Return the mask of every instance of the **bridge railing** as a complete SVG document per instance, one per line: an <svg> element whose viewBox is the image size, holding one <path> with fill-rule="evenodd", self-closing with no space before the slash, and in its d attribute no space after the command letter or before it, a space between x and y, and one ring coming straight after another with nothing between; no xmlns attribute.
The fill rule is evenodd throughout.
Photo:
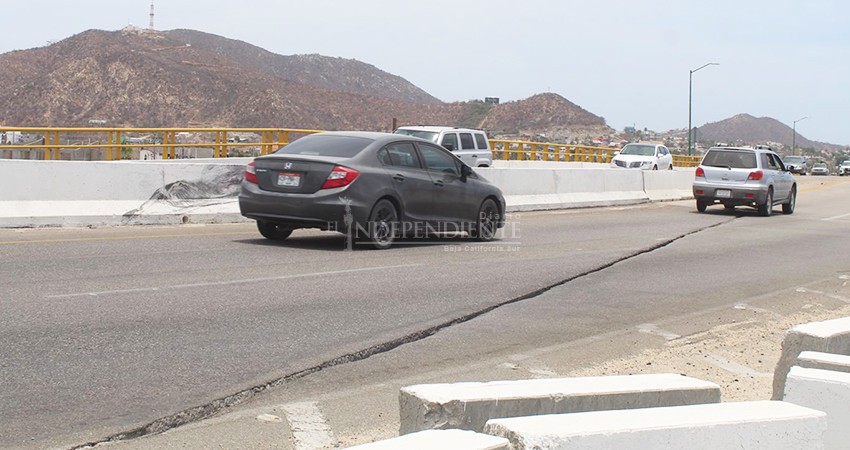
<svg viewBox="0 0 850 450"><path fill-rule="evenodd" d="M28 153L28 159L60 160L63 152L70 152L69 158L74 160L79 153L87 152L88 159L109 160L127 159L135 151L146 150L163 159L175 159L187 157L208 157L219 158L231 156L257 156L271 153L300 136L321 132L320 130L277 128L99 128L92 127L79 128L0 127L0 132L6 136L5 143L0 146L3 158L8 158L10 152Z"/></svg>
<svg viewBox="0 0 850 450"><path fill-rule="evenodd" d="M65 151L68 159L98 160L145 159L135 153L147 150L152 158L173 159L192 157L222 158L232 156L255 156L268 154L304 135L321 132L321 130L278 128L119 128L97 127L73 128L38 127L0 127L0 132L6 136L5 142L0 142L0 158L15 157L14 152L27 155L26 159L60 160ZM617 152L617 148L549 143L515 140L490 139L494 160L579 162L608 164ZM700 156L674 155L674 167L690 167L698 165Z"/></svg>

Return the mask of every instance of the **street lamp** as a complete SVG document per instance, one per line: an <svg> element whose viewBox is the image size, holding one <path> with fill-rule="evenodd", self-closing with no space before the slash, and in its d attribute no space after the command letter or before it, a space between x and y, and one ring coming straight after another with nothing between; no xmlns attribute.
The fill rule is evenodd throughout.
<svg viewBox="0 0 850 450"><path fill-rule="evenodd" d="M719 65L719 63L712 62L699 67L700 68L694 69L689 71L689 111L688 134L688 156L692 155L692 77L694 73L708 66L713 65Z"/></svg>
<svg viewBox="0 0 850 450"><path fill-rule="evenodd" d="M796 123L800 121L804 120L808 118L808 116L798 119L793 121L793 127L792 148L792 155L796 154L795 147L796 149Z"/></svg>

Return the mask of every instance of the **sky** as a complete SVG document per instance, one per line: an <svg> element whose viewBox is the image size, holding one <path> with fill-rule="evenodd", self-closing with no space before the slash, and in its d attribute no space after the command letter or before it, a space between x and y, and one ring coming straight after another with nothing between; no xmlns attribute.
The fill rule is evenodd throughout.
<svg viewBox="0 0 850 450"><path fill-rule="evenodd" d="M407 80L445 102L498 97L504 102L519 100L544 92L554 92L602 118L616 130L629 126L659 131L688 128L689 83L692 79L692 122L695 127L743 113L780 120L808 139L850 146L850 2L843 0L406 0L204 0L154 0L156 30L191 29L240 40L282 55L315 54L359 60ZM0 0L0 53L44 46L90 29L118 30L130 24L148 28L151 0ZM707 63L718 63L693 72ZM299 124L280 124L297 129Z"/></svg>

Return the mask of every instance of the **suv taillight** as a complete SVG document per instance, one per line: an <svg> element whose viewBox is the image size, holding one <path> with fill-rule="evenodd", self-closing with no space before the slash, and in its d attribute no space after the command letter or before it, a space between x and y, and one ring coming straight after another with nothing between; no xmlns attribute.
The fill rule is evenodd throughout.
<svg viewBox="0 0 850 450"><path fill-rule="evenodd" d="M244 179L249 182L254 184L258 184L258 181L255 170L255 162L252 162L247 165L245 171L244 175Z"/></svg>
<svg viewBox="0 0 850 450"><path fill-rule="evenodd" d="M320 189L329 189L343 187L350 184L360 175L359 171L353 169L340 166L335 166Z"/></svg>
<svg viewBox="0 0 850 450"><path fill-rule="evenodd" d="M705 178L705 173L703 168L701 167L697 167L695 174L695 177L698 178Z"/></svg>
<svg viewBox="0 0 850 450"><path fill-rule="evenodd" d="M760 170L758 170L750 173L748 177L748 180L755 181L759 181L763 179L764 177L764 172Z"/></svg>

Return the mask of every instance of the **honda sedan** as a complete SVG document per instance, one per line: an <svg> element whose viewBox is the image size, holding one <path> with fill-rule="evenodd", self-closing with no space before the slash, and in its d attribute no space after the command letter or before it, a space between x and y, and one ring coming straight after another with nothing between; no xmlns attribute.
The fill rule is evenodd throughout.
<svg viewBox="0 0 850 450"><path fill-rule="evenodd" d="M269 155L257 158L247 166L239 197L241 215L256 220L259 232L268 239L284 240L297 228L316 228L344 233L352 238L352 242L365 243L379 249L389 248L398 236L422 236L436 232L464 232L482 241L494 240L497 228L504 226L505 201L500 189L483 178L448 151L424 139L394 134L365 132L326 132L303 137Z"/></svg>

